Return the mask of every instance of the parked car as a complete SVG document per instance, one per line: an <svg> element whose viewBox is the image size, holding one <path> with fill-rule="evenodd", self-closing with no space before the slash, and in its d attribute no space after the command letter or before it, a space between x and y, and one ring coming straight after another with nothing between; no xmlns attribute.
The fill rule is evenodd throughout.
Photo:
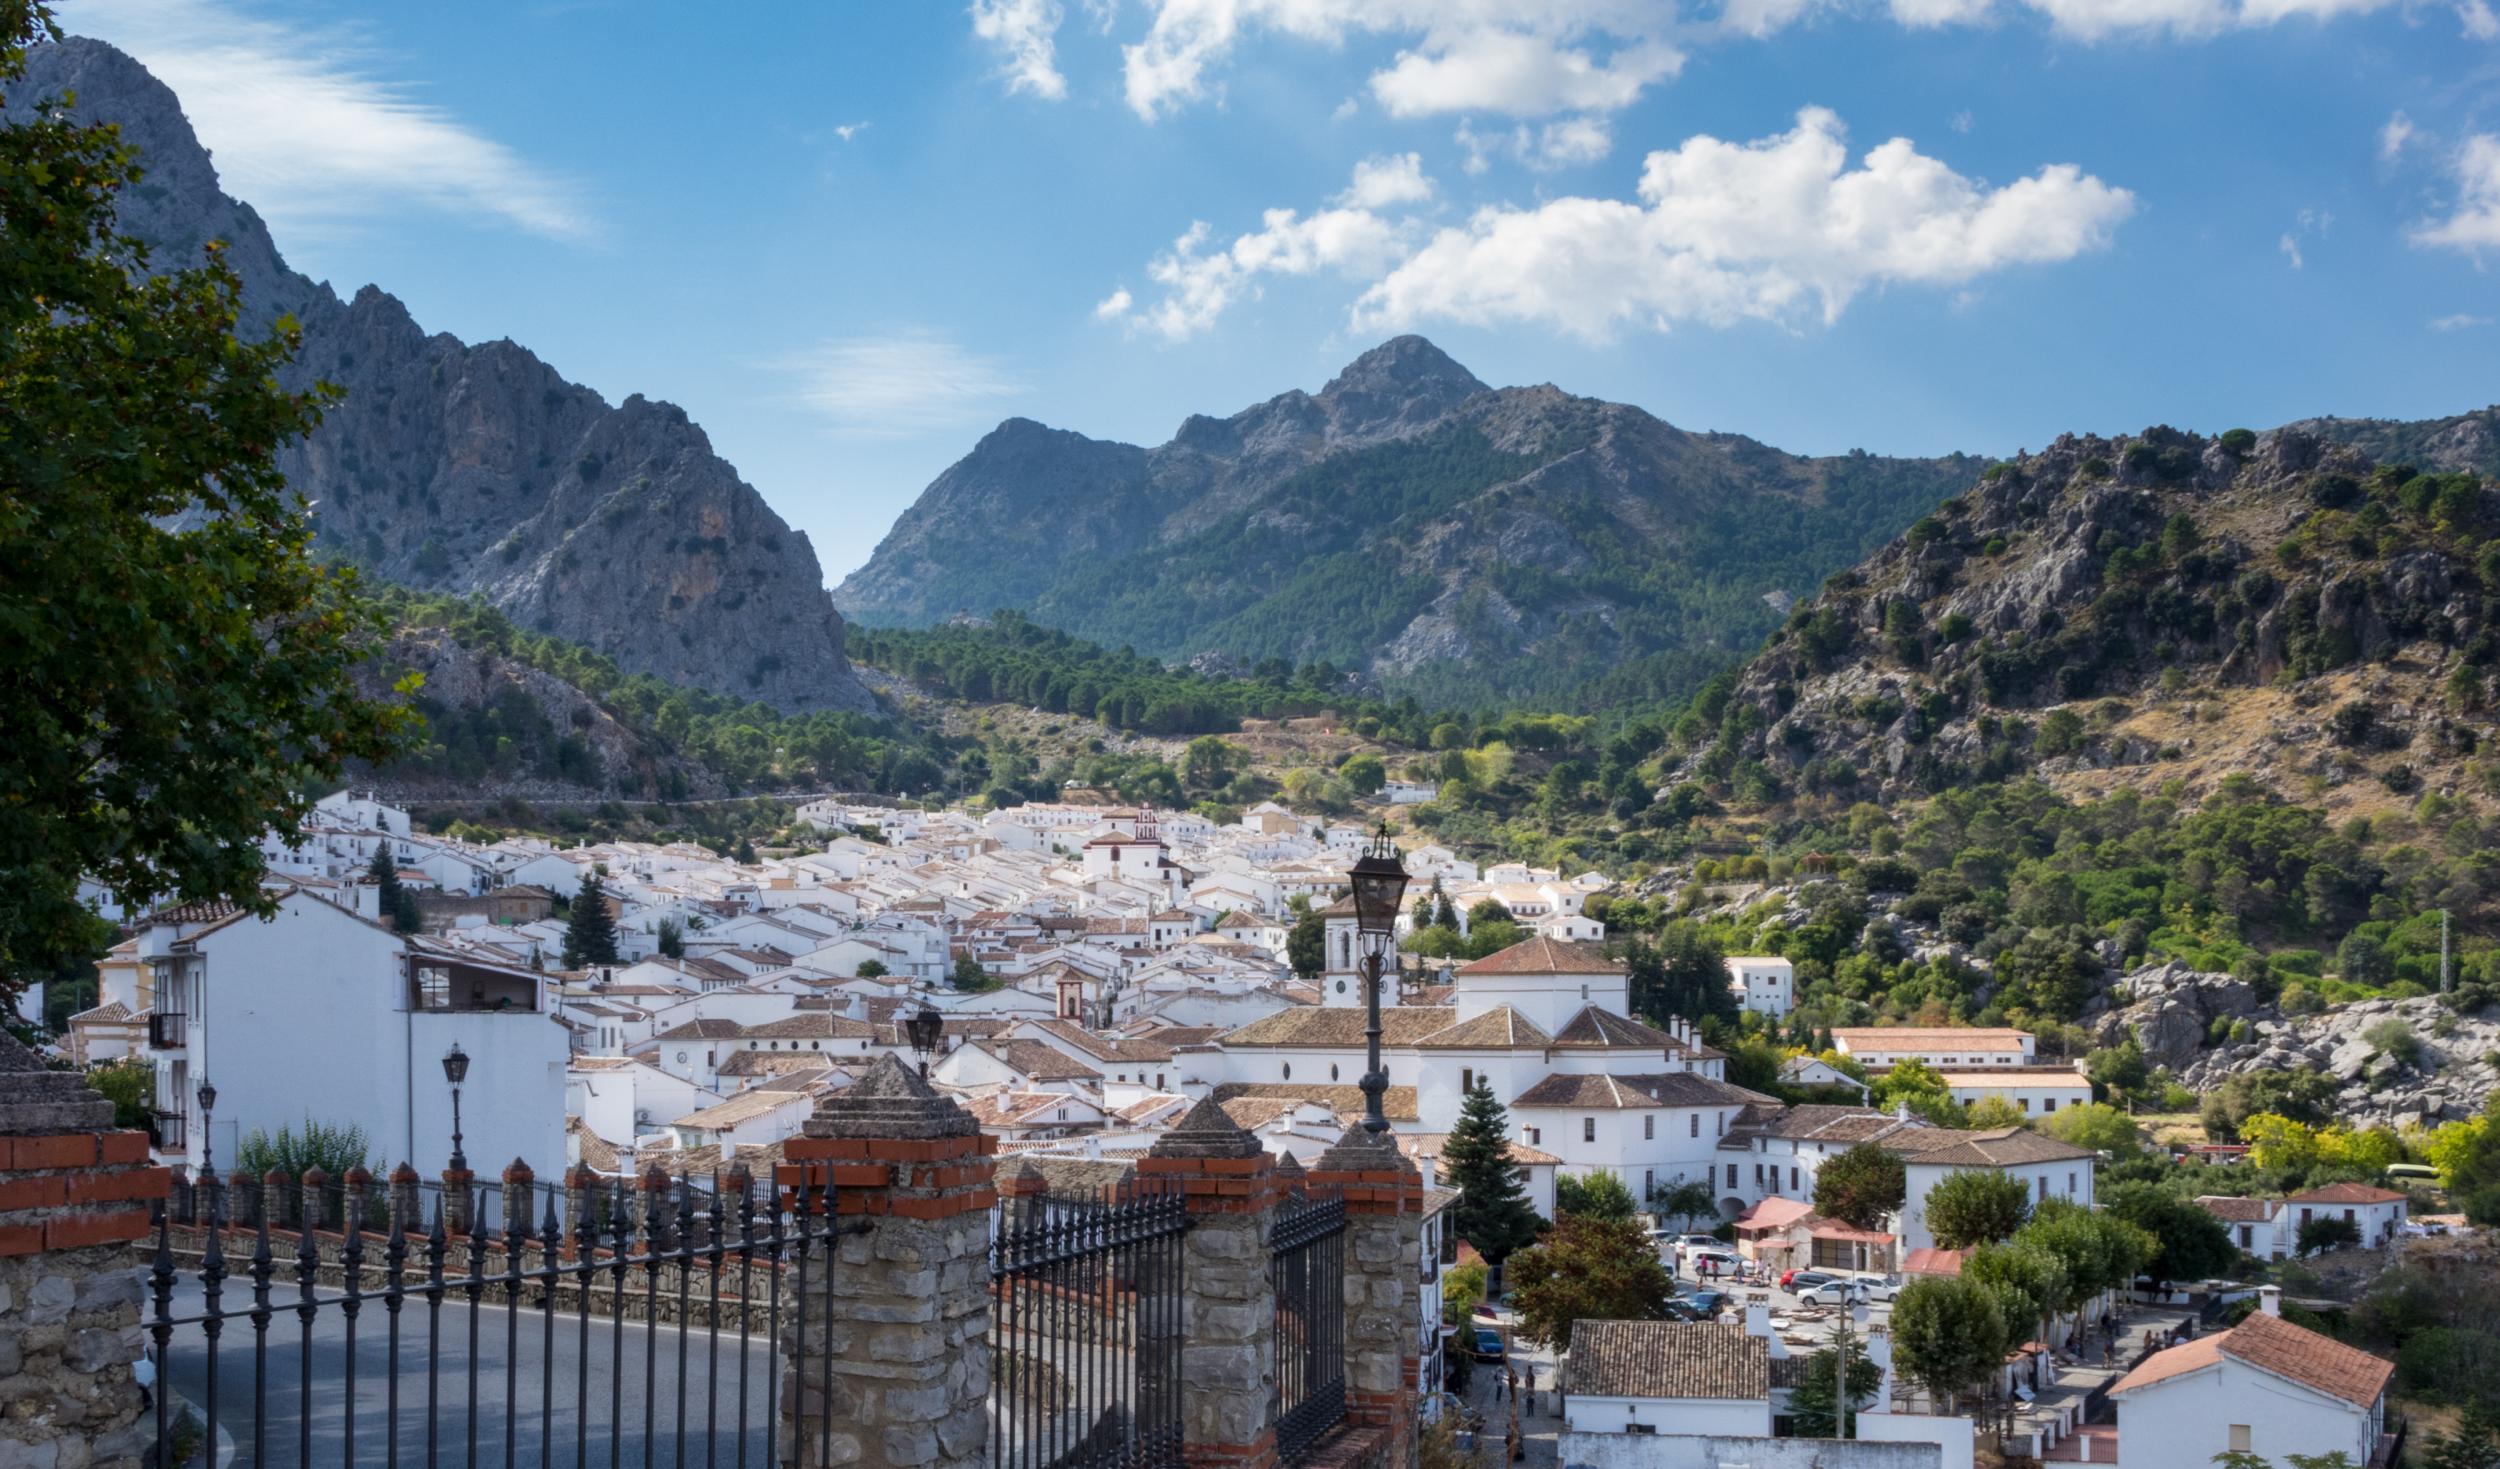
<svg viewBox="0 0 2500 1469"><path fill-rule="evenodd" d="M1689 1311L1698 1313L1697 1319L1707 1319L1716 1315L1730 1299L1727 1293L1714 1290L1697 1290L1672 1298L1670 1305L1680 1305Z"/></svg>
<svg viewBox="0 0 2500 1469"><path fill-rule="evenodd" d="M1868 1300L1891 1303L1897 1299L1903 1283L1898 1275L1860 1276L1857 1282L1865 1288Z"/></svg>
<svg viewBox="0 0 2500 1469"><path fill-rule="evenodd" d="M1825 1271L1806 1269L1792 1269L1783 1273L1778 1280L1782 1289L1799 1291L1839 1278L1835 1274Z"/></svg>
<svg viewBox="0 0 2500 1469"><path fill-rule="evenodd" d="M1834 1306L1865 1302L1870 1298L1870 1290L1864 1282L1832 1278L1798 1291L1799 1299L1808 1304Z"/></svg>
<svg viewBox="0 0 2500 1469"><path fill-rule="evenodd" d="M1479 1362L1501 1363L1505 1360L1506 1353L1501 1333L1489 1328L1480 1327L1475 1330L1472 1357Z"/></svg>
<svg viewBox="0 0 2500 1469"><path fill-rule="evenodd" d="M1726 1242L1721 1240L1716 1235L1688 1233L1675 1238L1675 1244L1679 1250L1703 1249L1710 1250L1726 1250Z"/></svg>
<svg viewBox="0 0 2500 1469"><path fill-rule="evenodd" d="M1741 1258L1721 1247L1707 1250L1695 1249L1686 1251L1683 1260L1684 1267L1692 1276L1701 1277L1736 1274L1742 1267Z"/></svg>

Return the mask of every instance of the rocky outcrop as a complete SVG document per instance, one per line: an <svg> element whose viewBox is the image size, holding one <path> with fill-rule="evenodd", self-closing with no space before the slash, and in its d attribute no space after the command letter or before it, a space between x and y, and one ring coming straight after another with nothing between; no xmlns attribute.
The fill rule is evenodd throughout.
<svg viewBox="0 0 2500 1469"><path fill-rule="evenodd" d="M93 39L73 38L32 51L25 81L10 91L12 116L43 98L75 93L78 115L119 123L147 173L120 201L120 228L150 245L155 267L191 265L214 239L242 281L247 332L290 314L304 332L291 386L330 381L346 394L312 436L280 452L292 488L314 507L318 544L393 582L487 599L524 625L605 652L626 669L790 710L874 708L843 656L843 635L812 547L743 482L680 408L635 397L613 406L508 340L473 345L421 329L397 299L369 284L348 300L288 268L250 205L226 197L174 94L125 54Z"/></svg>
<svg viewBox="0 0 2500 1469"><path fill-rule="evenodd" d="M2309 1071L2331 1076L2340 1086L2334 1109L2338 1118L2353 1126L2458 1120L2481 1112L2500 1083L2500 1015L2460 1016L2447 1009L2437 998L2425 996L2401 1000L2373 999L2309 1017L2254 1019L2249 1040L2212 1047L2180 1072L2184 1083L2202 1092L2235 1074L2259 1070ZM2410 1059L2384 1051L2370 1033L2391 1018L2406 1028L2418 1049Z"/></svg>
<svg viewBox="0 0 2500 1469"><path fill-rule="evenodd" d="M2500 493L2463 480L2480 508L2438 513L2411 473L2383 474L2363 452L2301 428L2209 439L2158 426L2124 438L2064 435L2043 450L2003 463L1802 606L1740 675L1733 702L1746 716L1724 749L1697 748L1675 766L1683 777L1718 782L1741 761L1756 761L1785 787L1815 794L1899 798L2029 771L2051 776L2139 766L2207 787L2232 774L2331 787L2371 774L2399 795L2443 786L2479 738L2459 721L2444 682L2474 651L2496 605L2471 528L2500 516ZM2354 701L2371 711L2366 736L2329 727L2333 708ZM2235 703L2264 709L2235 720Z"/></svg>
<svg viewBox="0 0 2500 1469"><path fill-rule="evenodd" d="M2146 966L2123 977L2110 997L2119 1007L2102 1014L2094 1024L2095 1045L2107 1047L2133 1040L2153 1067L2184 1073L2204 1052L2216 1022L2246 1019L2260 1012L2255 993L2248 984L2227 974L2195 971L2177 962Z"/></svg>

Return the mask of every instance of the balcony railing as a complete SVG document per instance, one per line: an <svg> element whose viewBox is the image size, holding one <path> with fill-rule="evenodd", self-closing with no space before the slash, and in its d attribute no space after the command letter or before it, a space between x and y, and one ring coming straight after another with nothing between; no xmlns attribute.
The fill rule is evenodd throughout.
<svg viewBox="0 0 2500 1469"><path fill-rule="evenodd" d="M149 1019L149 1045L155 1049L178 1049L187 1046L187 1015L180 1013L151 1012Z"/></svg>
<svg viewBox="0 0 2500 1469"><path fill-rule="evenodd" d="M150 1127L152 1146L159 1150L178 1150L187 1147L187 1117L183 1111L159 1109L152 1113Z"/></svg>

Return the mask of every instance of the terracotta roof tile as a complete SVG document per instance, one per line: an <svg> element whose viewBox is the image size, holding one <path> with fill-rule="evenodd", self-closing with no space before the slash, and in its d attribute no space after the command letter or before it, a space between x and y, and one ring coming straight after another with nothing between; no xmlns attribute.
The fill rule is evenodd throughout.
<svg viewBox="0 0 2500 1469"><path fill-rule="evenodd" d="M1607 956L1599 946L1554 939L1540 934L1456 969L1458 977L1558 974L1573 975L1620 975L1625 973L1623 964Z"/></svg>
<svg viewBox="0 0 2500 1469"><path fill-rule="evenodd" d="M1741 1325L1652 1321L1583 1321L1573 1327L1569 1370L1572 1392L1597 1396L1752 1401L1769 1400L1769 1341L1748 1334Z"/></svg>
<svg viewBox="0 0 2500 1469"><path fill-rule="evenodd" d="M1412 1042L1421 1048L1468 1049L1522 1049L1545 1050L1554 1040L1543 1029L1508 1005L1502 1005L1468 1020L1456 1023ZM1384 1045L1387 1025L1384 1011Z"/></svg>

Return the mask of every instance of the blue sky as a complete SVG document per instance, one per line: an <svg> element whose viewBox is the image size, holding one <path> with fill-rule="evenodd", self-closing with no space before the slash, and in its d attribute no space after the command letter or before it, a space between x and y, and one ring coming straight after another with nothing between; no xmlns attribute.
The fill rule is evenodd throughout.
<svg viewBox="0 0 2500 1469"><path fill-rule="evenodd" d="M262 209L291 263L345 291L377 281L431 329L517 340L614 400L636 391L682 403L840 578L927 481L1009 414L1137 443L1329 374L1381 337L1419 330L1493 384L1548 382L1802 452L2010 452L2072 429L2260 426L2313 413L2429 417L2500 401L2500 27L2489 0L1709 0L1022 0L677 6L630 3L360 5L208 0L66 0L63 23L126 47L175 86L233 191Z"/></svg>

